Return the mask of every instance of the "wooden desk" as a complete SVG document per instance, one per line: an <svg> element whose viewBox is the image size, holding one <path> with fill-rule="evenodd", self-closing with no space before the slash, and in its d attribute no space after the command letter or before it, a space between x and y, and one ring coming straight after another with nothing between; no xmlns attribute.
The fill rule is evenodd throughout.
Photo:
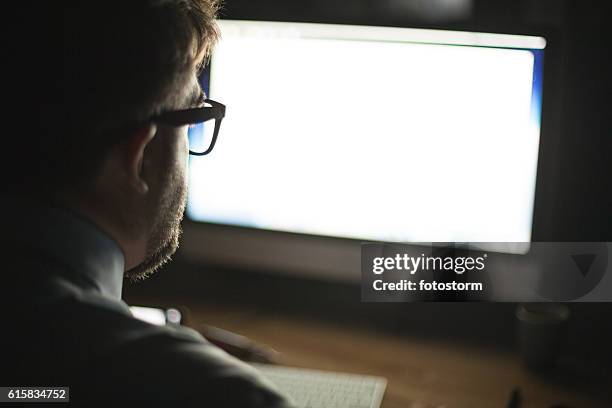
<svg viewBox="0 0 612 408"><path fill-rule="evenodd" d="M195 329L206 323L242 334L267 345L282 353L281 362L285 365L383 376L389 380L382 408L446 407L467 408L489 407L494 408L506 407L512 387L519 386L522 392L524 408L547 408L557 404L564 407L611 407L603 401L601 381L596 389L577 372L575 380L566 376L553 380L540 377L523 368L513 352L485 348L374 332L284 316L275 316L261 312L223 307L188 304L190 320L189 325ZM582 383L579 390L575 384Z"/></svg>

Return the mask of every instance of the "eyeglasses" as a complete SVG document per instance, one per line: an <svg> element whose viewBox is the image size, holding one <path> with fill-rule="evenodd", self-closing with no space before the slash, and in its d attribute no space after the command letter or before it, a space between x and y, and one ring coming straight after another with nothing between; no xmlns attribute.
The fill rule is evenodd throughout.
<svg viewBox="0 0 612 408"><path fill-rule="evenodd" d="M153 117L152 120L157 121L174 126L180 126L189 125L189 152L191 155L202 156L206 155L212 151L216 142L222 120L224 118L226 107L221 103L208 99L203 102L211 106L205 106L175 111L166 112ZM214 124L208 123L214 119Z"/></svg>

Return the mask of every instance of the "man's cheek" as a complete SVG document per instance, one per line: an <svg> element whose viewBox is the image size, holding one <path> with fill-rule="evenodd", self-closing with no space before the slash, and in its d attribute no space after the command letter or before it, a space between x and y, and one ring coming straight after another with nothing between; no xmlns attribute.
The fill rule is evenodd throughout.
<svg viewBox="0 0 612 408"><path fill-rule="evenodd" d="M181 163L183 163L183 167L187 169L189 154L189 144L188 129L186 126L183 131L183 129L181 129L182 133L179 138L182 142L182 145L179 150L181 153Z"/></svg>

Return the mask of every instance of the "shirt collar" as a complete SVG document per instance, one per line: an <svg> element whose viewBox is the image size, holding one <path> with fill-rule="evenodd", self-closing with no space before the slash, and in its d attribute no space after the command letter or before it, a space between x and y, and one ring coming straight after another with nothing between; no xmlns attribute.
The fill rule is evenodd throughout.
<svg viewBox="0 0 612 408"><path fill-rule="evenodd" d="M124 256L122 250L115 241L86 218L68 209L49 205L41 205L26 199L13 197L9 198L3 197L4 205L8 204L11 209L7 213L10 217L7 235L31 248L39 250L49 255L68 267L71 273L90 283L104 295L117 299L121 299L122 288L124 273Z"/></svg>

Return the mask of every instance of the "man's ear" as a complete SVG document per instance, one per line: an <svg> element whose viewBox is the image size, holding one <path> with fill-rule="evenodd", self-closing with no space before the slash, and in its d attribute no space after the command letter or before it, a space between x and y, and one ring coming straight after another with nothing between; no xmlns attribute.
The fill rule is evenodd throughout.
<svg viewBox="0 0 612 408"><path fill-rule="evenodd" d="M127 173L129 183L139 194L146 194L150 188L142 176L143 159L145 150L155 135L157 130L156 125L151 123L141 127L131 134L127 141Z"/></svg>

